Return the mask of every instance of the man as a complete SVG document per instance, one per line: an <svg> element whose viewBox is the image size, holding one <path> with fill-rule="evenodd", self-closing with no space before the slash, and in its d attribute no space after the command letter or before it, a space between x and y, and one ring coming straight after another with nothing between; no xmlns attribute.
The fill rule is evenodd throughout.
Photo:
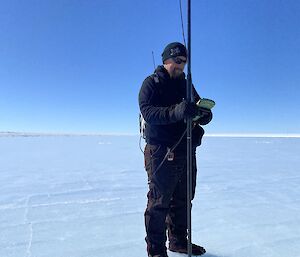
<svg viewBox="0 0 300 257"><path fill-rule="evenodd" d="M192 137L193 158L192 171L193 184L192 187L192 198L194 198L196 182L196 147L200 145L204 131L200 125L204 125L210 122L212 118L212 114L210 110L197 107L195 103L187 103L184 99L186 96L186 83L185 75L183 71L187 60L187 50L183 44L175 42L167 45L162 54L163 65L157 67L154 74L145 79L139 93L139 104L141 113L146 123L145 132L146 145L144 153L145 161L145 166L148 176L149 191L147 195L148 199L147 207L145 213L146 240L148 255L150 257L167 257L166 238L166 229L167 229L169 241L169 250L174 252L187 253L187 171L186 167L187 163L186 128L185 118L189 118L201 117L193 124ZM200 255L206 253L203 247L193 244L191 252L195 255ZM195 102L201 99L193 87Z"/></svg>

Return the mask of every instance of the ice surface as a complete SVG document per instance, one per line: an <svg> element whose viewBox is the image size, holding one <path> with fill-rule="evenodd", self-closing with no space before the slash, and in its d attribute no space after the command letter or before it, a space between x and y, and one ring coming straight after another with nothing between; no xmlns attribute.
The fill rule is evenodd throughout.
<svg viewBox="0 0 300 257"><path fill-rule="evenodd" d="M13 136L2 136L0 140L0 257L118 257L122 256L139 257L146 256L144 237L145 237L143 215L146 203L147 180L143 165L143 157L138 146L138 136L33 136L27 137ZM196 196L193 202L193 241L202 245L207 249L206 257L300 257L300 138L242 138L204 137L202 148L198 150L198 171ZM170 253L170 257L177 257L176 253Z"/></svg>

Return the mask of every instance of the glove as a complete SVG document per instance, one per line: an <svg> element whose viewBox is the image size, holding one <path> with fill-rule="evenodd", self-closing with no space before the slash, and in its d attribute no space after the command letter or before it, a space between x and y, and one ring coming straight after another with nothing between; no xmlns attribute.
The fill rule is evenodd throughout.
<svg viewBox="0 0 300 257"><path fill-rule="evenodd" d="M196 118L194 119L194 123L196 124L205 125L209 123L212 119L212 114L211 110L205 108L199 107L198 108L198 114Z"/></svg>
<svg viewBox="0 0 300 257"><path fill-rule="evenodd" d="M197 116L199 111L199 109L195 103L189 103L185 100L184 99L181 103L176 105L174 109L174 115L178 121L189 118L193 118Z"/></svg>
<svg viewBox="0 0 300 257"><path fill-rule="evenodd" d="M209 115L211 111L208 109L202 107L198 107L198 116L202 117L206 115Z"/></svg>

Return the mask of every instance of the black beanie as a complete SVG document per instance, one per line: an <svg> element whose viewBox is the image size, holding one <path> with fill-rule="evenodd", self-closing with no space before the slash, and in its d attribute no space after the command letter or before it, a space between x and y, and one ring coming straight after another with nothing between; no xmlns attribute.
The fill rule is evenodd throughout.
<svg viewBox="0 0 300 257"><path fill-rule="evenodd" d="M164 61L168 59L173 57L182 56L187 57L187 51L184 45L178 42L175 42L168 44L165 48L162 54L162 61L164 64Z"/></svg>

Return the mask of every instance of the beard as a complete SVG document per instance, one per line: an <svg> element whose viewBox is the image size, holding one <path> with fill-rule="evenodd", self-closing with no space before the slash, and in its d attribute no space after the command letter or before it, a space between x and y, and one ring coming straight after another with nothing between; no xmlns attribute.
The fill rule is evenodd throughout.
<svg viewBox="0 0 300 257"><path fill-rule="evenodd" d="M170 77L174 79L180 78L182 76L183 72L181 69L176 68L175 67L171 73L171 76Z"/></svg>

